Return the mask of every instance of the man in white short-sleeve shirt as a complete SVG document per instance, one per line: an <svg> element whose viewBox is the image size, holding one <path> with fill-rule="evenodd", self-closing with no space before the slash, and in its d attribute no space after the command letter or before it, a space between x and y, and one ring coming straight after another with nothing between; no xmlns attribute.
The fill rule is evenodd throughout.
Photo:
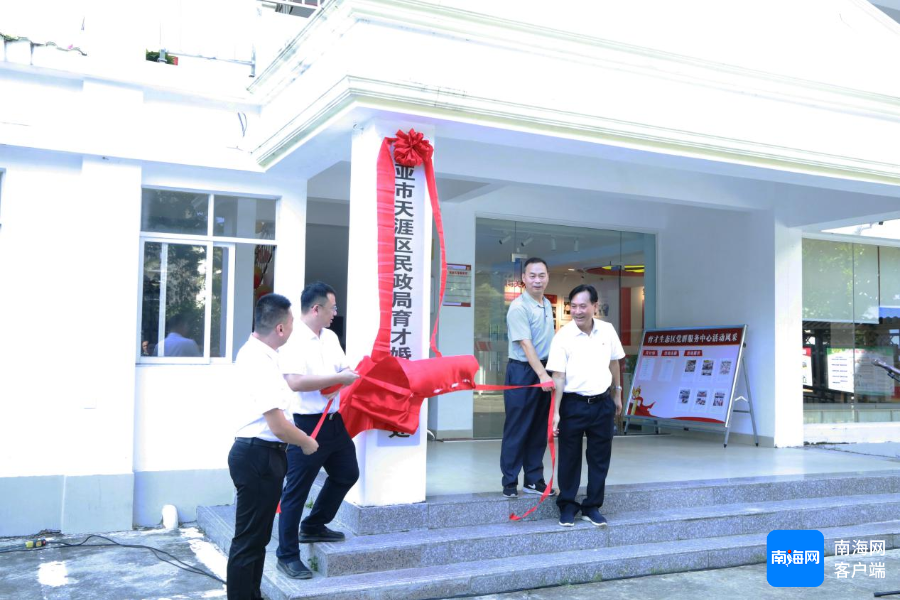
<svg viewBox="0 0 900 600"><path fill-rule="evenodd" d="M235 515L235 532L230 548L227 566L227 595L229 599L262 598L260 587L265 557L265 548L271 537L274 520L287 466L285 451L288 442L299 446L305 454L315 453L318 443L287 420L284 411L290 402L291 392L279 370L277 349L290 338L293 327L293 319L288 298L275 294L270 294L259 299L255 308L255 330L236 356L235 369L238 394L235 411L236 437L228 457L229 471L237 492Z"/></svg>
<svg viewBox="0 0 900 600"><path fill-rule="evenodd" d="M606 477L609 469L615 417L622 412L619 360L626 356L613 325L594 318L600 298L594 286L582 284L573 289L570 295L572 321L559 330L552 342L546 368L553 373L555 384L555 410L553 428L558 439L559 453L558 469L560 525L573 526L575 516L580 509L583 519L597 526L604 526L608 523L599 510L603 503ZM586 460L588 468L587 494L580 504L575 501L581 480L582 439L587 434Z"/></svg>
<svg viewBox="0 0 900 600"><path fill-rule="evenodd" d="M326 527L334 518L346 494L359 478L359 471L355 447L338 412L339 398L336 391L323 393L328 387L349 385L359 377L348 365L346 357L334 332L329 329L337 309L334 288L322 282L315 282L306 286L301 295L301 319L289 343L279 350L281 370L288 385L295 393L290 407L296 427L311 434L322 417L323 413L327 413L317 437L319 448L313 459L291 445L287 452L288 462L287 479L282 495L279 522L278 569L288 577L302 579L311 577L312 573L300 558L299 543L338 542L345 540L345 534ZM311 486L322 467L328 476L308 516L300 522Z"/></svg>

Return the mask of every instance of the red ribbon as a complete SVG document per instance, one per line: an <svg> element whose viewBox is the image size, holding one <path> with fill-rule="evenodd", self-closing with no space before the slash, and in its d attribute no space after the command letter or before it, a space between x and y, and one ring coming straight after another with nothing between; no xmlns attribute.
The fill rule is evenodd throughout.
<svg viewBox="0 0 900 600"><path fill-rule="evenodd" d="M474 384L474 377L478 367L474 357L443 357L436 344L437 329L446 286L447 269L444 232L432 160L434 149L422 133L411 130L407 133L398 130L395 138L384 138L379 153L377 165L378 290L379 294L380 324L370 357L366 356L357 368L360 377L344 390L340 411L351 437L368 429L382 429L416 433L421 404L426 397L464 390L496 391L543 386L503 386ZM427 187L440 248L441 267L438 309L430 340L430 347L436 357L431 359L409 360L391 356L390 343L394 280L395 242L394 225L395 163L407 167L424 166ZM555 468L556 452L552 428L554 399L552 393L547 432L552 464ZM552 472L550 482L537 504L520 516L511 513L510 520L520 520L532 513L549 495L553 482ZM332 397L310 437L316 437L333 403ZM340 384L321 390L326 395L341 389Z"/></svg>
<svg viewBox="0 0 900 600"><path fill-rule="evenodd" d="M555 413L555 393L551 391L551 398L547 429L548 443L551 455L551 473L550 480L540 498L537 504L536 504L520 516L511 513L509 519L515 521L522 520L536 510L540 505L549 495L553 487L556 456L555 439L553 429L553 417Z"/></svg>

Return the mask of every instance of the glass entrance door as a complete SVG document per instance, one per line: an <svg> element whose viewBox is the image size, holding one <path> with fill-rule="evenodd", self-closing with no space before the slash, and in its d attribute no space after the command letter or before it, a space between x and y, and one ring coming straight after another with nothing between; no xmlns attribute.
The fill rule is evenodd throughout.
<svg viewBox="0 0 900 600"><path fill-rule="evenodd" d="M548 262L550 279L546 294L554 308L554 317L557 330L571 320L568 309L569 291L581 283L595 285L600 297L598 317L615 325L629 358L637 353L643 328L655 326L655 301L655 235L492 219L478 219L476 223L475 312L474 353L479 362L478 383L503 385L508 358L508 342L505 313L513 299L521 293L521 267L528 257L539 256ZM502 392L476 392L474 399L473 434L475 438L501 438L505 418ZM624 384L628 390L634 359L625 359Z"/></svg>

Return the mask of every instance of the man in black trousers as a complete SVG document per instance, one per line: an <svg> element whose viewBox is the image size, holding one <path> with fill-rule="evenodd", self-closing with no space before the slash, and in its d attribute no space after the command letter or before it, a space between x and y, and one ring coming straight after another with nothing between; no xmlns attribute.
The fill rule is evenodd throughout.
<svg viewBox="0 0 900 600"><path fill-rule="evenodd" d="M296 447L289 447L287 479L282 496L279 521L278 570L293 579L309 579L313 574L300 559L298 543L341 542L346 536L325 526L333 520L346 494L359 478L359 471L355 446L344 425L339 409L339 398L334 398L335 392L323 395L322 390L338 384L347 386L359 377L349 365L335 333L328 328L338 311L334 289L322 282L315 282L306 286L301 295L301 320L291 341L280 350L280 365L286 381L294 393L290 409L295 425L310 434L327 410L327 414L317 438L320 446L316 455L309 456ZM328 475L310 512L301 524L301 517L311 486L322 467Z"/></svg>
<svg viewBox="0 0 900 600"><path fill-rule="evenodd" d="M235 367L240 391L235 422L238 426L235 440L228 457L229 471L237 492L235 519L235 533L231 544L227 566L227 596L229 600L254 600L263 598L260 589L265 557L265 549L270 538L287 465L285 450L288 442L299 446L304 454L313 454L318 448L317 442L287 420L284 411L291 399L291 392L279 370L277 350L291 335L293 324L290 300L277 294L269 294L259 299L255 308L255 330L236 356Z"/></svg>
<svg viewBox="0 0 900 600"><path fill-rule="evenodd" d="M505 417L500 458L502 476L503 496L510 498L518 497L518 474L523 471L523 493L543 494L547 487L543 475L543 459L547 445L547 421L549 417L550 393L554 383L544 366L554 333L553 307L544 294L549 281L547 264L542 258L531 257L524 263L522 278L525 291L512 301L507 313L508 347L509 358L504 385L513 386L529 386L540 383L547 387L536 388L526 387L504 391Z"/></svg>
<svg viewBox="0 0 900 600"><path fill-rule="evenodd" d="M553 430L558 439L559 455L558 471L559 491L557 502L560 512L559 525L573 527L575 515L581 510L582 519L600 527L607 525L607 520L599 511L604 499L605 481L609 469L615 417L622 412L619 360L626 356L613 325L595 318L600 298L594 286L581 284L570 292L572 321L560 329L552 341L546 368L552 372L556 385ZM582 440L587 435L586 455L588 470L587 494L580 504L575 501L581 480Z"/></svg>

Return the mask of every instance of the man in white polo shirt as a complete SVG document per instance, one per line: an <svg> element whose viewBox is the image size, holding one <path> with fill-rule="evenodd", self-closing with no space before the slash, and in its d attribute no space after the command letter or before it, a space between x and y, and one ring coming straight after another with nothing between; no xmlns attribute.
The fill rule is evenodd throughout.
<svg viewBox="0 0 900 600"><path fill-rule="evenodd" d="M291 403L294 422L301 430L311 434L326 409L328 413L317 436L319 450L311 457L292 446L287 449L288 467L286 484L282 496L279 522L278 569L289 577L303 580L313 574L300 560L299 543L344 541L345 534L326 527L334 518L346 494L359 478L359 471L355 447L338 412L340 398L323 394L322 390L338 384L347 386L359 377L349 366L335 333L328 328L338 310L333 287L321 282L315 282L306 286L301 295L301 320L290 342L279 350L281 368L288 385L295 393ZM328 476L308 516L300 523L302 512L312 485L322 467ZM328 409L328 401L333 398L332 406Z"/></svg>
<svg viewBox="0 0 900 600"><path fill-rule="evenodd" d="M573 526L575 516L580 509L583 519L597 526L606 526L607 520L599 511L604 499L605 481L609 469L615 417L622 411L619 360L626 356L613 325L594 318L598 307L599 295L593 286L581 284L570 292L572 321L560 329L552 341L546 368L553 373L555 384L555 410L553 430L558 439L559 453L558 469L560 526ZM576 502L581 476L582 438L587 434L586 460L588 468L587 493L581 504Z"/></svg>
<svg viewBox="0 0 900 600"><path fill-rule="evenodd" d="M235 368L240 395L237 400L236 437L228 457L229 470L237 492L235 515L235 533L231 544L227 566L227 597L231 600L262 599L260 587L265 557L265 548L271 537L274 519L287 465L285 452L286 442L298 445L305 454L315 453L318 443L287 420L284 413L291 399L291 392L280 372L276 350L288 340L294 326L288 298L275 294L269 294L259 299L255 308L255 329L236 357Z"/></svg>

